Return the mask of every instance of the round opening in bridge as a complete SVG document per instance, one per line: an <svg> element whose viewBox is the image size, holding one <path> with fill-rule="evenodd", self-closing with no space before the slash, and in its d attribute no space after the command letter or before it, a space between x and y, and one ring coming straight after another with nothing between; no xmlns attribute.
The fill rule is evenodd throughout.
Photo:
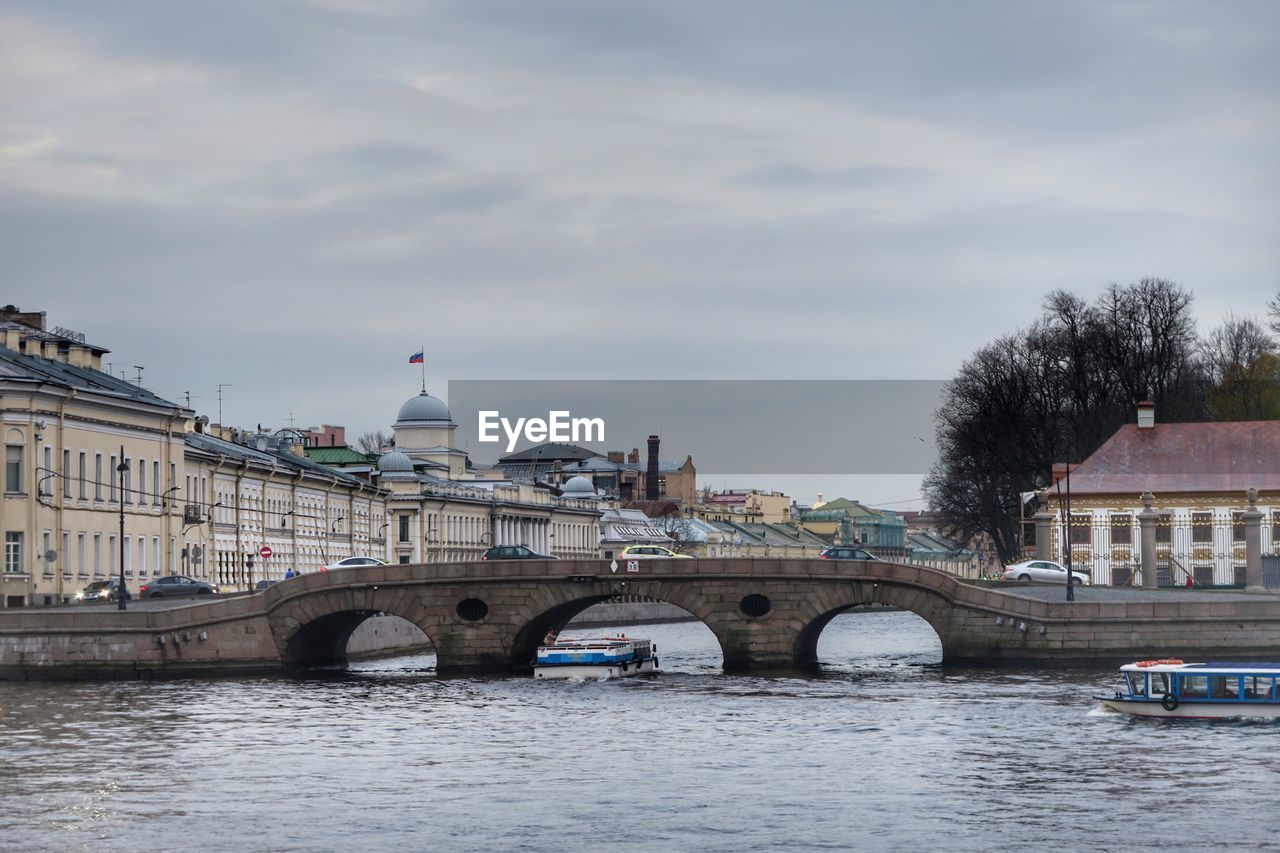
<svg viewBox="0 0 1280 853"><path fill-rule="evenodd" d="M756 618L761 617L769 613L772 607L770 599L766 596L759 594L749 594L740 601L739 606L742 613L749 617Z"/></svg>
<svg viewBox="0 0 1280 853"><path fill-rule="evenodd" d="M487 616L489 609L487 603L480 599L474 598L468 598L459 602L456 607L456 613L461 620L474 622L483 620Z"/></svg>

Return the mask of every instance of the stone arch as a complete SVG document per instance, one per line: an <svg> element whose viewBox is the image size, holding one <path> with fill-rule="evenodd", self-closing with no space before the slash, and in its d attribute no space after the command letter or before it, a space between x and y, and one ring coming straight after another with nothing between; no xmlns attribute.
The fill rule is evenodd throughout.
<svg viewBox="0 0 1280 853"><path fill-rule="evenodd" d="M606 602L618 594L612 591L579 592L562 588L551 594L551 600L544 603L524 619L512 637L509 659L512 666L518 668L527 667L535 657L537 647L550 630L561 631L569 621L592 605ZM709 629L715 637L724 659L726 649L725 632L707 605L700 597L672 584L661 584L655 589L642 589L643 583L633 583L630 592L658 602L671 604L684 610Z"/></svg>
<svg viewBox="0 0 1280 853"><path fill-rule="evenodd" d="M346 589L322 589L283 599L274 605L268 605L267 616L281 660L288 668L343 668L347 665L346 645L355 629L366 620L376 615L391 615L399 617L416 626L434 645L433 626L426 620L424 611L399 589L363 590L358 594ZM274 587L268 594L277 592Z"/></svg>
<svg viewBox="0 0 1280 853"><path fill-rule="evenodd" d="M923 587L880 581L824 588L815 598L811 613L801 617L804 623L796 636L794 652L795 667L811 670L818 665L817 646L822 632L835 617L857 607L867 605L889 605L911 612L925 621L934 630L945 650L953 608L952 602L939 592Z"/></svg>
<svg viewBox="0 0 1280 853"><path fill-rule="evenodd" d="M25 439L24 433L19 429L15 428L11 428L6 431L5 438L5 444L20 444L24 443Z"/></svg>

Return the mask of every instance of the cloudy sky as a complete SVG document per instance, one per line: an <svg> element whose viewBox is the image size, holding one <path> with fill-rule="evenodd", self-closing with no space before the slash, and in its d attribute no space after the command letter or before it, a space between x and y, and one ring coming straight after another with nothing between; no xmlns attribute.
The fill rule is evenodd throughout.
<svg viewBox="0 0 1280 853"><path fill-rule="evenodd" d="M341 423L356 431L386 427L420 380L407 356L425 345L430 389L464 378L946 378L977 347L1032 320L1046 291L1062 286L1090 297L1109 282L1164 276L1195 290L1201 323L1211 327L1226 313L1258 314L1280 283L1280 5L1272 2L684 2L346 0L8 3L0 7L0 242L8 302L48 313L50 323L80 329L153 390L217 417L216 385L226 383L225 421L245 425Z"/></svg>

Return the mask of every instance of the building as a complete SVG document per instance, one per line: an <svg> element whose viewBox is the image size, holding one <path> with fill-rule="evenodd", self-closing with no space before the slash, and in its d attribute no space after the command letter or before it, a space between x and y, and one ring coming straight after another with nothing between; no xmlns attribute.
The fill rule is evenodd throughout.
<svg viewBox="0 0 1280 853"><path fill-rule="evenodd" d="M175 495L184 474L185 435L193 412L100 369L107 349L85 343L85 335L65 329L46 330L44 313L22 312L8 305L0 311L0 427L5 441L6 481L0 517L5 537L5 561L0 601L6 607L62 603L91 580L116 575L122 560L127 576L142 578L170 572L176 565L182 531L182 509Z"/></svg>
<svg viewBox="0 0 1280 853"><path fill-rule="evenodd" d="M1055 465L1051 487L1033 498L1028 514L1043 512L1052 516L1050 552L1065 561L1068 535L1073 566L1090 570L1093 584L1129 585L1133 582L1142 558L1138 514L1144 510L1142 495L1150 492L1159 519L1156 529L1157 582L1163 584L1182 584L1188 579L1201 586L1244 583L1246 489L1255 488L1259 491L1257 507L1263 514L1262 553L1274 555L1280 538L1280 421L1263 421L1157 424L1153 404L1139 404L1137 422L1121 426L1102 446L1077 466ZM1023 545L1034 553L1034 535ZM1280 585L1280 578L1272 577L1267 585Z"/></svg>
<svg viewBox="0 0 1280 853"><path fill-rule="evenodd" d="M488 479L471 472L464 453L454 447L455 425L445 403L423 391L403 404L392 427L395 447L378 459L376 483L387 492L387 509L390 521L387 544L388 558L401 563L477 560L489 546L523 545L537 552L564 558L598 557L600 546L600 503L589 480L566 481L561 488L550 488L529 479Z"/></svg>
<svg viewBox="0 0 1280 853"><path fill-rule="evenodd" d="M691 505L696 499L696 468L690 455L680 462L664 461L659 458L660 437L652 434L648 439L648 458L642 463L639 448L634 448L628 453L613 450L603 454L572 444L544 443L500 458L496 464L506 477L559 484L573 477L585 477L593 484L597 492L611 499L626 502L641 500L669 500L684 505Z"/></svg>
<svg viewBox="0 0 1280 853"><path fill-rule="evenodd" d="M791 520L791 498L779 492L752 490L705 491L693 507L694 516L710 521L735 521L770 524L785 523Z"/></svg>
<svg viewBox="0 0 1280 853"><path fill-rule="evenodd" d="M870 508L854 500L836 498L801 514L800 523L803 528L819 535L838 537L838 544L861 544L880 557L887 559L903 559L907 558L906 521L894 510Z"/></svg>
<svg viewBox="0 0 1280 853"><path fill-rule="evenodd" d="M219 584L226 590L247 589L258 579L282 577L288 566L308 571L351 553L385 553L385 507L379 490L357 477L320 466L299 455L299 446L279 437L223 431L241 441L227 441L206 433L207 418L100 369L107 349L86 344L83 335L66 329L46 330L44 313L19 312L11 306L0 310L0 422L6 449L6 490L0 513L6 547L0 603L7 607L60 604L89 582L123 575L131 588L159 575L185 574ZM262 547L271 548L271 558L262 558Z"/></svg>
<svg viewBox="0 0 1280 853"><path fill-rule="evenodd" d="M305 574L349 556L386 556L386 492L356 474L320 464L303 455L304 447L288 433L245 435L236 443L205 434L198 419L194 430L186 435L183 504L182 573L209 578L225 590L252 588L256 580L281 579L289 568ZM270 549L271 557L263 559L264 547Z"/></svg>

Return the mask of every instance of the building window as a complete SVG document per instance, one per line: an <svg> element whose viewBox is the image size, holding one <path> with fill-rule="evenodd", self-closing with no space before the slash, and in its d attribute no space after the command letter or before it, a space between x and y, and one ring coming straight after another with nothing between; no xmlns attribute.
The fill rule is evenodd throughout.
<svg viewBox="0 0 1280 853"><path fill-rule="evenodd" d="M78 543L77 557L78 561L77 566L77 571L80 576L86 575L86 533L78 533Z"/></svg>
<svg viewBox="0 0 1280 853"><path fill-rule="evenodd" d="M161 501L161 496L162 486L160 478L160 461L154 461L152 471L153 492L152 501L153 505L159 505Z"/></svg>
<svg viewBox="0 0 1280 853"><path fill-rule="evenodd" d="M138 504L146 504L147 482L147 471L145 459L139 458L137 466L138 478Z"/></svg>
<svg viewBox="0 0 1280 853"><path fill-rule="evenodd" d="M118 479L117 481L118 474L117 469L118 465L117 458L114 454L109 457L109 501L114 502L118 501Z"/></svg>
<svg viewBox="0 0 1280 853"><path fill-rule="evenodd" d="M1209 512L1194 512L1192 515L1192 542L1199 544L1207 544L1212 542L1212 525L1213 515Z"/></svg>
<svg viewBox="0 0 1280 853"><path fill-rule="evenodd" d="M71 480L71 453L69 449L64 449L63 454L62 466L63 494L64 498L70 498L72 495Z"/></svg>
<svg viewBox="0 0 1280 853"><path fill-rule="evenodd" d="M64 574L70 574L71 569L70 562L70 545L69 532L63 531L61 538L61 552L59 557L62 562L62 569Z"/></svg>
<svg viewBox="0 0 1280 853"><path fill-rule="evenodd" d="M1132 517L1128 515L1113 515L1110 519L1111 541L1112 545L1132 545Z"/></svg>
<svg viewBox="0 0 1280 853"><path fill-rule="evenodd" d="M88 495L87 488L87 452L81 451L78 458L79 500L86 500Z"/></svg>
<svg viewBox="0 0 1280 853"><path fill-rule="evenodd" d="M1232 512L1232 543L1243 544L1246 539L1244 518L1242 512Z"/></svg>
<svg viewBox="0 0 1280 853"><path fill-rule="evenodd" d="M406 543L410 541L409 534L409 516L405 514L398 515L398 542Z"/></svg>
<svg viewBox="0 0 1280 853"><path fill-rule="evenodd" d="M1172 545L1172 535L1174 523L1172 515L1168 514L1161 514L1157 520L1156 535L1156 540L1157 544Z"/></svg>
<svg viewBox="0 0 1280 853"><path fill-rule="evenodd" d="M13 493L18 493L22 491L23 457L23 446L8 445L6 449L6 492Z"/></svg>
<svg viewBox="0 0 1280 853"><path fill-rule="evenodd" d="M95 465L94 482L95 488L94 497L95 501L101 502L103 499L103 461L101 453L95 453Z"/></svg>
<svg viewBox="0 0 1280 853"><path fill-rule="evenodd" d="M1070 517L1071 524L1070 535L1070 544L1075 545L1091 545L1091 516L1087 514L1078 514L1072 513Z"/></svg>
<svg viewBox="0 0 1280 853"><path fill-rule="evenodd" d="M129 457L123 457L122 464L126 466L123 472L121 472L121 481L120 485L122 494L122 501L127 504L132 504L132 469L131 462Z"/></svg>
<svg viewBox="0 0 1280 853"><path fill-rule="evenodd" d="M144 577L147 575L146 552L146 543L145 536L140 536L137 538L138 564L138 573L139 577Z"/></svg>
<svg viewBox="0 0 1280 853"><path fill-rule="evenodd" d="M118 569L117 561L118 549L118 543L116 535L108 535L108 566L111 574L115 574Z"/></svg>
<svg viewBox="0 0 1280 853"><path fill-rule="evenodd" d="M22 555L23 533L19 531L6 531L5 546L5 573L19 573L23 571Z"/></svg>
<svg viewBox="0 0 1280 853"><path fill-rule="evenodd" d="M133 573L131 558L131 537L127 535L123 537L123 546L121 550L123 561L123 569L126 576L132 577Z"/></svg>
<svg viewBox="0 0 1280 853"><path fill-rule="evenodd" d="M99 533L95 533L93 539L93 569L95 575L101 575L102 571L101 551L102 541L102 535Z"/></svg>

